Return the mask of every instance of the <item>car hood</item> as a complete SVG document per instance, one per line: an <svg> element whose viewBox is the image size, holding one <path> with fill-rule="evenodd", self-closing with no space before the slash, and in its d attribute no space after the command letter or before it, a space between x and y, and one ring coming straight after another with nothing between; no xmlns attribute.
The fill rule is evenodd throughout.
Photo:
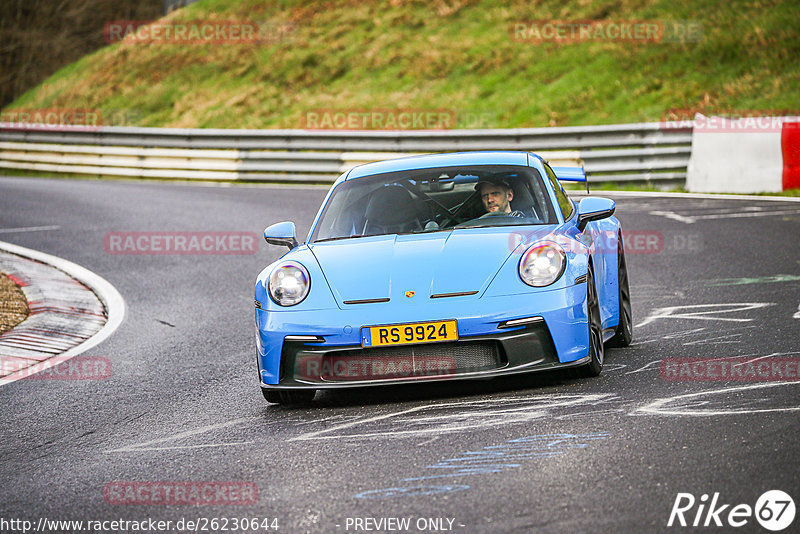
<svg viewBox="0 0 800 534"><path fill-rule="evenodd" d="M317 259L337 301L341 306L346 302L389 298L392 302L411 305L428 303L431 296L475 292L467 298L478 298L486 288L516 247L515 235L507 229L490 228L474 229L406 235L383 235L313 244L310 248ZM406 293L412 291L414 295L407 298Z"/></svg>

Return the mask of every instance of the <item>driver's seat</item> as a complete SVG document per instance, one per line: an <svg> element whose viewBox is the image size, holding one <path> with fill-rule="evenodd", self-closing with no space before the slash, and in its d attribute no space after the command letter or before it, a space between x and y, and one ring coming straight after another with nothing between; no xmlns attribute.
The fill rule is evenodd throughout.
<svg viewBox="0 0 800 534"><path fill-rule="evenodd" d="M528 189L524 183L518 183L513 189L514 193L514 197L510 204L512 211L519 211L527 218L536 218L541 222L542 220L536 211L536 203Z"/></svg>
<svg viewBox="0 0 800 534"><path fill-rule="evenodd" d="M365 221L362 234L367 235L394 233L405 233L422 230L419 206L407 189L398 185L390 185L380 188L372 193L368 202L365 213Z"/></svg>

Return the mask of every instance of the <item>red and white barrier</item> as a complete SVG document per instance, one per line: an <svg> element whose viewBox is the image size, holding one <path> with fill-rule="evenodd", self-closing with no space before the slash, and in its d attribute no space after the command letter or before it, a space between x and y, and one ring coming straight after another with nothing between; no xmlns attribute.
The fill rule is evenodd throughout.
<svg viewBox="0 0 800 534"><path fill-rule="evenodd" d="M783 190L790 189L800 188L800 122L785 122L782 129L781 140L783 159L783 178L782 182Z"/></svg>
<svg viewBox="0 0 800 534"><path fill-rule="evenodd" d="M792 188L800 188L800 117L749 117L733 120L721 117L705 117L697 114L694 123L691 158L688 165L686 188L691 192L736 193L780 192Z"/></svg>

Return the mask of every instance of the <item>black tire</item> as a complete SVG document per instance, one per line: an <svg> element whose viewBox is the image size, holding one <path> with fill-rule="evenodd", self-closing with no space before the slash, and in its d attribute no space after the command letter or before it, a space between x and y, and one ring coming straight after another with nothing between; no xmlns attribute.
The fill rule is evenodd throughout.
<svg viewBox="0 0 800 534"><path fill-rule="evenodd" d="M604 360L604 352L602 328L598 297L594 281L593 272L590 265L587 275L587 303L589 338L589 354L591 358L588 363L576 369L576 376L584 378L595 377L601 374Z"/></svg>
<svg viewBox="0 0 800 534"><path fill-rule="evenodd" d="M608 347L625 347L629 346L632 340L632 329L633 327L629 283L622 237L621 234L618 243L618 276L619 298L619 311L620 313L619 324L615 330L614 336L608 342Z"/></svg>
<svg viewBox="0 0 800 534"><path fill-rule="evenodd" d="M265 399L270 403L286 405L305 405L310 404L314 397L316 392L315 390L279 390L262 388L262 393Z"/></svg>

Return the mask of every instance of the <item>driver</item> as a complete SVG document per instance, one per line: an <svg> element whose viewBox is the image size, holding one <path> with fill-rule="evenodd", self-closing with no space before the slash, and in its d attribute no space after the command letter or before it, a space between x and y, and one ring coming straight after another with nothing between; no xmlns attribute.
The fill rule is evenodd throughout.
<svg viewBox="0 0 800 534"><path fill-rule="evenodd" d="M513 190L510 184L505 179L499 178L481 178L479 182L475 185L475 190L479 192L483 207L487 210L487 214L494 213L517 217L524 217L524 214L518 210L511 210L510 203L513 199Z"/></svg>

